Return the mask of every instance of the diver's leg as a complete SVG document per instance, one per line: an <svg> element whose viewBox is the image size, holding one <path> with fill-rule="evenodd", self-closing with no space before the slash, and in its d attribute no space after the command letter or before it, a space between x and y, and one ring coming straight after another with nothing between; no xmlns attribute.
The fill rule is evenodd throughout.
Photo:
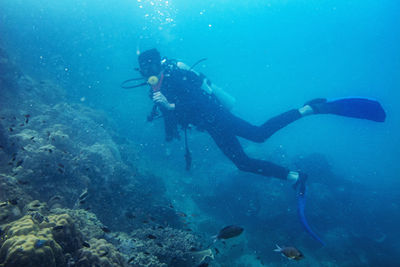
<svg viewBox="0 0 400 267"><path fill-rule="evenodd" d="M293 109L291 110L286 112L272 118L268 120L263 124L259 127L261 128L264 135L264 138L267 139L271 136L276 132L281 129L293 122L303 117L302 113L297 109Z"/></svg>
<svg viewBox="0 0 400 267"><path fill-rule="evenodd" d="M223 116L217 122L219 128L224 128L228 131L232 132L234 135L242 137L255 142L263 142L273 134L284 127L302 117L302 115L299 110L293 109L272 118L260 126L255 126L244 120L230 113Z"/></svg>
<svg viewBox="0 0 400 267"><path fill-rule="evenodd" d="M213 128L215 129L208 130L209 133L214 140L217 145L226 156L236 165L238 169L244 171L262 175L265 176L274 177L282 179L288 179L289 169L283 167L273 163L267 161L250 158L246 155L239 141L234 134L223 130Z"/></svg>

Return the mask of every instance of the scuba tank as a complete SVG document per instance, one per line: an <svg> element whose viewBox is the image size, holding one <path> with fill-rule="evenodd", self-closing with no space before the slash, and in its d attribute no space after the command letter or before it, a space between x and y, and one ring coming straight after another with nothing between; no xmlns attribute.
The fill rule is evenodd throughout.
<svg viewBox="0 0 400 267"><path fill-rule="evenodd" d="M236 102L236 99L228 93L210 81L204 74L194 71L193 68L198 63L206 59L202 59L194 64L191 68L186 64L182 62L178 62L177 61L176 66L181 69L191 71L195 73L199 76L203 78L203 82L201 88L203 90L207 93L211 95L212 94L218 99L223 106L229 110L231 110L234 106Z"/></svg>

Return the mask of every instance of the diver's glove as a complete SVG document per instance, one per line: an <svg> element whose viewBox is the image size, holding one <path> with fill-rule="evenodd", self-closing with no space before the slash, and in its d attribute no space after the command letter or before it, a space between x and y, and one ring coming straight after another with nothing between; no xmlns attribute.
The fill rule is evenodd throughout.
<svg viewBox="0 0 400 267"><path fill-rule="evenodd" d="M175 109L175 104L171 103L169 103L167 99L161 92L157 91L158 92L153 93L153 97L152 98L154 103L162 107L163 107L168 110L171 110Z"/></svg>
<svg viewBox="0 0 400 267"><path fill-rule="evenodd" d="M305 194L306 186L305 186L308 176L308 175L302 172L297 173L299 174L297 181L293 184L293 188L301 195L303 195Z"/></svg>

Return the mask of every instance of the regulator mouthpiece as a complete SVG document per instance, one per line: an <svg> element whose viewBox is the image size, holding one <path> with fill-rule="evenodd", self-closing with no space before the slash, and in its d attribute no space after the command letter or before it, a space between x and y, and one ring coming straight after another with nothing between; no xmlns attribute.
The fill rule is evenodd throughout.
<svg viewBox="0 0 400 267"><path fill-rule="evenodd" d="M154 76L150 76L147 81L150 85L154 86L155 84L156 86L159 81L158 77L153 75Z"/></svg>

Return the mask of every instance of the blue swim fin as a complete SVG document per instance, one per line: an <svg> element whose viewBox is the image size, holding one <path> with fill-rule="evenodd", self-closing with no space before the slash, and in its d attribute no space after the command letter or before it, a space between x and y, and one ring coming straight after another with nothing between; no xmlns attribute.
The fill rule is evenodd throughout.
<svg viewBox="0 0 400 267"><path fill-rule="evenodd" d="M378 122L384 122L386 118L386 114L384 110L379 102L373 99L358 97L349 97L347 98L340 98L329 100L323 98L315 99L306 103L306 104L310 105L317 114L334 114L342 116L364 119L370 120Z"/></svg>
<svg viewBox="0 0 400 267"><path fill-rule="evenodd" d="M325 246L325 244L323 240L312 230L305 216L305 191L302 193L299 192L297 195L298 207L298 214L300 219L303 226L310 235L323 246Z"/></svg>

